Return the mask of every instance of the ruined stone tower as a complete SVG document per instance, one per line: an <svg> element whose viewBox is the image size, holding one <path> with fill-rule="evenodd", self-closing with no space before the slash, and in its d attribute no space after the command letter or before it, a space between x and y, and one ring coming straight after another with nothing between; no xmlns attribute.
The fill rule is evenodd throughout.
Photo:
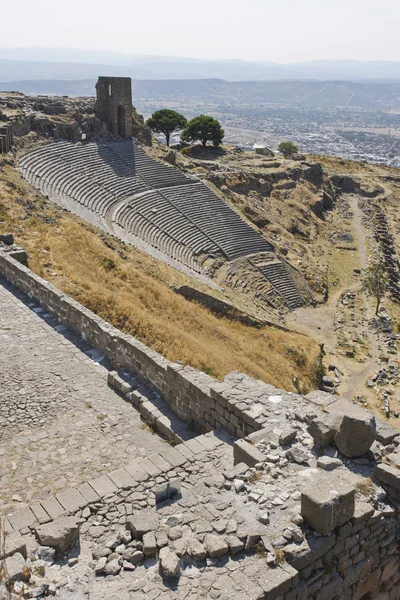
<svg viewBox="0 0 400 600"><path fill-rule="evenodd" d="M112 77L100 76L96 85L97 100L96 101L96 116L106 123L111 132L124 138L128 138L132 136L132 102L131 79L124 77Z"/></svg>

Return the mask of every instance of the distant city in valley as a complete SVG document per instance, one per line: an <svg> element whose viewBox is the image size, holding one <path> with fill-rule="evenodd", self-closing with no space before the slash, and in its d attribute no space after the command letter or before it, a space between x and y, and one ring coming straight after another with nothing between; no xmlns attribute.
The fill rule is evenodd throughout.
<svg viewBox="0 0 400 600"><path fill-rule="evenodd" d="M133 76L132 86L133 102L139 112L147 118L156 110L163 108L175 109L190 118L200 113L210 114L221 121L225 131L225 142L248 149L257 144L276 150L282 140L292 140L303 153L332 155L354 160L372 162L400 168L400 63L380 61L367 62L355 61L316 61L288 65L239 61L204 61L188 59L144 56L131 56L113 53L81 53L66 50L51 52L45 49L19 49L6 51L0 49L0 91L18 91L28 95L52 95L89 96L94 94L94 73Z"/></svg>

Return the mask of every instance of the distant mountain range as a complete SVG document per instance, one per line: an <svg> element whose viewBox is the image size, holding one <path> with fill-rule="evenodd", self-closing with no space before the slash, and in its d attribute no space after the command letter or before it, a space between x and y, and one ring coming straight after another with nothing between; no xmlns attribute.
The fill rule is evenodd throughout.
<svg viewBox="0 0 400 600"><path fill-rule="evenodd" d="M134 55L112 52L64 49L28 48L0 49L0 82L8 81L42 79L61 79L70 80L95 78L99 75L129 76L134 79L154 80L181 79L206 79L215 78L230 81L312 80L342 80L362 81L374 79L385 80L400 80L400 62L388 61L321 60L288 64L282 64L270 62L254 62L238 60L204 60L180 57L173 57L142 55Z"/></svg>
<svg viewBox="0 0 400 600"><path fill-rule="evenodd" d="M234 104L257 104L272 103L282 105L331 108L336 107L357 107L376 110L400 110L400 83L373 82L323 81L254 81L232 82L216 79L199 79L195 80L133 80L132 85L134 103L150 99L161 104L166 101L181 102L200 102ZM96 79L85 79L81 80L28 80L0 82L0 91L18 91L28 94L91 96L95 94Z"/></svg>

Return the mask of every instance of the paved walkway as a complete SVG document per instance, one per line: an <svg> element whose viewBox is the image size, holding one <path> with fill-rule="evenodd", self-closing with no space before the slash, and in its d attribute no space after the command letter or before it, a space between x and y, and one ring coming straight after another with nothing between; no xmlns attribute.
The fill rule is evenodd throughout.
<svg viewBox="0 0 400 600"><path fill-rule="evenodd" d="M21 508L33 499L46 497L68 487L87 481L132 459L163 451L165 443L143 426L138 412L107 386L107 364L98 353L0 277L0 511ZM141 393L149 393L141 386Z"/></svg>

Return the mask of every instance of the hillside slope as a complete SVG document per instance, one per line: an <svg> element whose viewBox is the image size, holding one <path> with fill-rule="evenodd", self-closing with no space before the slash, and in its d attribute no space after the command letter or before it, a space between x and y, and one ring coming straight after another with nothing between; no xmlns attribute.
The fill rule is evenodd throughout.
<svg viewBox="0 0 400 600"><path fill-rule="evenodd" d="M273 384L294 390L293 377L298 379L297 387L305 390L318 386L318 345L307 337L269 327L254 328L223 318L218 318L206 309L177 295L170 289L171 285L194 284L191 279L134 248L123 244L77 218L55 207L23 181L12 165L3 165L0 178L0 232L13 232L17 242L27 249L31 268L108 321L119 328L136 336L142 341L171 360L179 360L221 378L232 370L239 370ZM235 303L239 296L230 291L224 297Z"/></svg>

